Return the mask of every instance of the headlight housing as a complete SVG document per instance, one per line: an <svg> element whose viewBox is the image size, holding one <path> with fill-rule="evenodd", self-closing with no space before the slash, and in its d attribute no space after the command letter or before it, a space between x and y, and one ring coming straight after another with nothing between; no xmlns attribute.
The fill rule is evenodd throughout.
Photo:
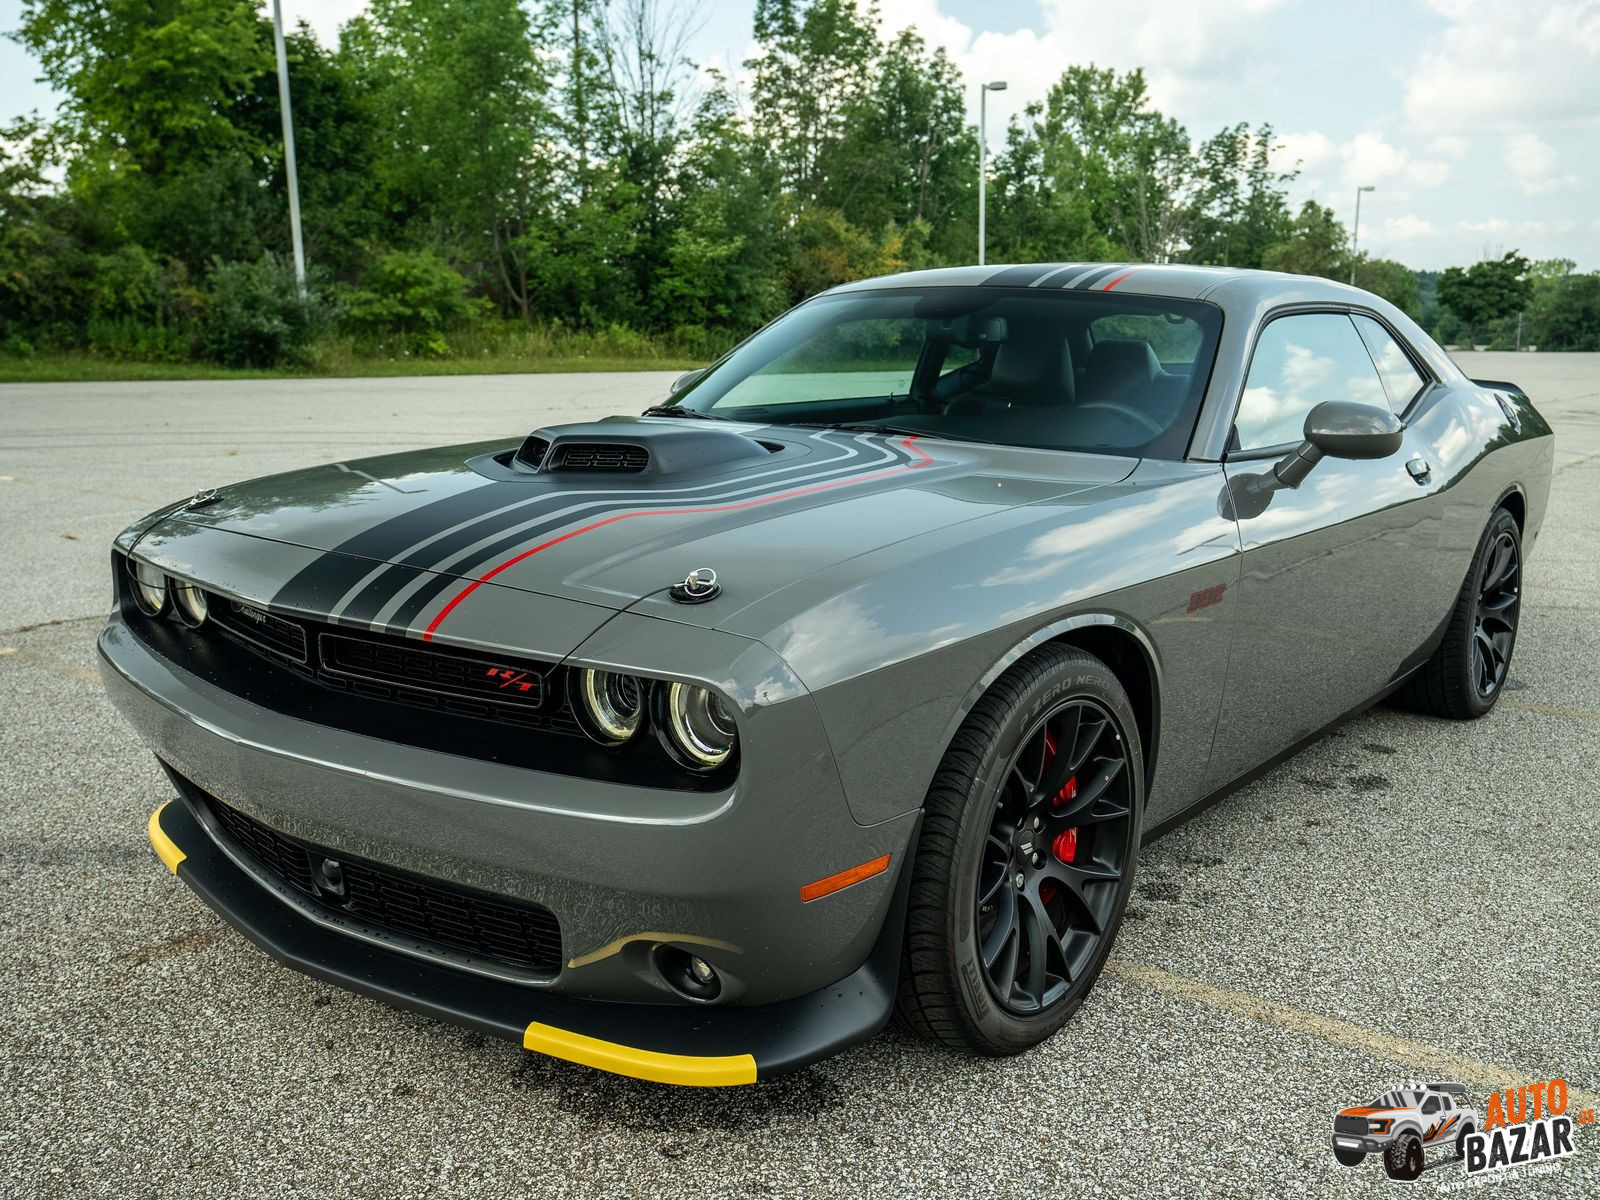
<svg viewBox="0 0 1600 1200"><path fill-rule="evenodd" d="M623 673L586 668L578 671L574 678L574 707L586 733L593 739L606 745L619 745L631 739L642 726L645 713L646 682L638 677Z"/></svg>
<svg viewBox="0 0 1600 1200"><path fill-rule="evenodd" d="M136 560L130 560L134 597L139 608L149 616L159 616L166 608L169 600L168 577L151 564Z"/></svg>
<svg viewBox="0 0 1600 1200"><path fill-rule="evenodd" d="M205 594L197 585L181 580L171 579L168 589L179 617L190 627L197 627L205 621L208 615L208 602Z"/></svg>
<svg viewBox="0 0 1600 1200"><path fill-rule="evenodd" d="M712 770L723 765L732 756L738 741L737 727L731 712L721 698L707 689L693 684L674 682L668 686L664 703L666 732L669 746L686 765L698 770Z"/></svg>

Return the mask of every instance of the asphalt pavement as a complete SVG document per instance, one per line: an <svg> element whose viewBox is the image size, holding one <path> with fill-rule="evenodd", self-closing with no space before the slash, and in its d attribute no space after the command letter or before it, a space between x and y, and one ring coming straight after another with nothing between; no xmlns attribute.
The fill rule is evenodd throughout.
<svg viewBox="0 0 1600 1200"><path fill-rule="evenodd" d="M151 856L143 826L170 791L152 759L101 696L92 645L109 603L108 542L141 513L204 487L312 463L530 430L540 424L637 410L663 396L669 375L645 374L203 383L3 385L0 396L0 1196L1066 1196L1338 1196L1394 1193L1375 1160L1344 1170L1328 1152L1331 1114L1405 1078L1460 1077L1475 1094L1526 1081L1565 1077L1580 1107L1600 1093L1600 894L1600 355L1462 355L1468 374L1520 381L1558 430L1557 473L1544 533L1526 572L1523 623L1509 690L1493 716L1464 725L1377 708L1144 850L1135 897L1107 974L1063 1034L1020 1059L975 1061L894 1033L808 1070L745 1090L681 1091L598 1074L343 993L275 965L210 913ZM1600 1195L1600 1135L1587 1126L1559 1171L1490 1185L1489 1195ZM1452 1167L1428 1173L1422 1187L1461 1178Z"/></svg>

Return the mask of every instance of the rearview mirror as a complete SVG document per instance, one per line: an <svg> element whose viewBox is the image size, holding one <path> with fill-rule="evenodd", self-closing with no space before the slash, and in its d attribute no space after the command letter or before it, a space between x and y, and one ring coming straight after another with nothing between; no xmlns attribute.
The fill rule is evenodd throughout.
<svg viewBox="0 0 1600 1200"><path fill-rule="evenodd" d="M1324 456L1347 459L1377 459L1388 457L1401 447L1404 427L1388 408L1348 401L1326 401L1316 406L1308 413L1304 426L1304 440L1316 447Z"/></svg>
<svg viewBox="0 0 1600 1200"><path fill-rule="evenodd" d="M694 384L698 379L704 375L706 368L690 370L676 378L669 387L669 396L676 396Z"/></svg>

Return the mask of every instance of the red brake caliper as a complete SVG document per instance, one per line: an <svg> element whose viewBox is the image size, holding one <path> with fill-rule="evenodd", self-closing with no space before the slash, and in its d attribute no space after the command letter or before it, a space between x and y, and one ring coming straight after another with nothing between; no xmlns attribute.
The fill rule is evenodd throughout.
<svg viewBox="0 0 1600 1200"><path fill-rule="evenodd" d="M1056 834L1052 842L1052 851L1061 863L1070 864L1074 861L1077 849L1078 831L1076 827L1071 827ZM1059 810L1077 797L1077 783L1075 775L1068 778L1056 795L1050 799L1051 810ZM1040 888L1041 899L1048 904L1056 895L1056 887L1049 881L1044 881ZM1046 746L1047 754L1044 766L1047 771L1056 753L1056 747L1052 738L1046 733Z"/></svg>

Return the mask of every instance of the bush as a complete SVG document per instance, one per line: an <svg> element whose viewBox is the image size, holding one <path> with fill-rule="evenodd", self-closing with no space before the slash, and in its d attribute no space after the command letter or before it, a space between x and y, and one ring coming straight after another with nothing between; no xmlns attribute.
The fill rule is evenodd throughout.
<svg viewBox="0 0 1600 1200"><path fill-rule="evenodd" d="M232 367L268 367L308 364L312 341L325 322L323 308L314 291L305 302L300 297L292 267L280 257L268 253L253 262L226 263L214 258L198 342L202 357Z"/></svg>
<svg viewBox="0 0 1600 1200"><path fill-rule="evenodd" d="M395 338L406 352L442 357L451 351L445 335L478 322L487 305L466 299L467 279L429 249L415 252L399 251L382 256L369 272L363 285L346 293L342 320L350 330L378 344Z"/></svg>

